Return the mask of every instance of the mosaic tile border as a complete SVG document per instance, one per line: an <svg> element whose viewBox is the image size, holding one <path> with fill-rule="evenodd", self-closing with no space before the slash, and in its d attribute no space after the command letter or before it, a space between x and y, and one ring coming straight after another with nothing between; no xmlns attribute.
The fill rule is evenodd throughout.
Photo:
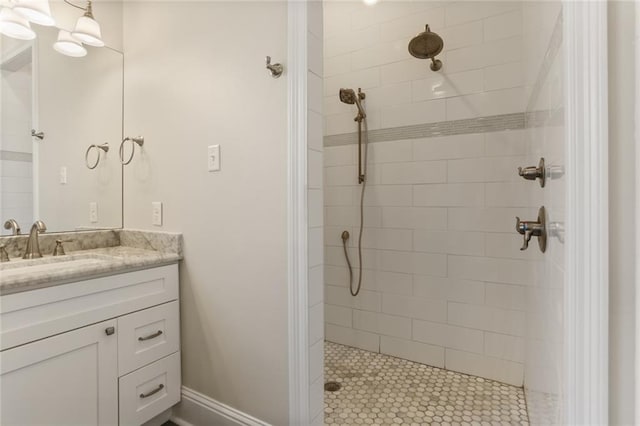
<svg viewBox="0 0 640 426"><path fill-rule="evenodd" d="M559 108L555 110L544 110L528 112L525 115L525 128L544 127L555 127L564 125L564 108Z"/></svg>
<svg viewBox="0 0 640 426"><path fill-rule="evenodd" d="M16 152L12 151L0 150L0 160L9 161L28 162L32 162L32 154L30 153Z"/></svg>
<svg viewBox="0 0 640 426"><path fill-rule="evenodd" d="M446 121L382 129L370 130L368 134L368 142L370 143L422 138L478 133L485 133L509 130L523 129L525 125L525 115L523 112L466 119ZM357 144L357 132L343 134L324 136L324 146L336 146Z"/></svg>

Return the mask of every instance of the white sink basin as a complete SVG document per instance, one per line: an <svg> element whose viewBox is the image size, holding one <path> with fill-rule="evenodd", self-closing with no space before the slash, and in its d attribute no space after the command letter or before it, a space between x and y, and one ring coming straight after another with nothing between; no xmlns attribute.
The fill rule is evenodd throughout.
<svg viewBox="0 0 640 426"><path fill-rule="evenodd" d="M74 254L62 256L49 256L37 259L31 259L27 260L19 259L13 260L0 264L0 277L7 279L14 276L29 273L44 273L61 271L66 269L87 267L100 265L113 260L110 256L91 254Z"/></svg>

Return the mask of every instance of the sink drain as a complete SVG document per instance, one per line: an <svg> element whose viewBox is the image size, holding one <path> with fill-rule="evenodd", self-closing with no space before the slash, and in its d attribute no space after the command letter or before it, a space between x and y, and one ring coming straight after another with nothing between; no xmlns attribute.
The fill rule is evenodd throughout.
<svg viewBox="0 0 640 426"><path fill-rule="evenodd" d="M324 390L327 391L331 392L335 392L341 389L341 385L339 382L331 381L330 382L326 382L324 386Z"/></svg>

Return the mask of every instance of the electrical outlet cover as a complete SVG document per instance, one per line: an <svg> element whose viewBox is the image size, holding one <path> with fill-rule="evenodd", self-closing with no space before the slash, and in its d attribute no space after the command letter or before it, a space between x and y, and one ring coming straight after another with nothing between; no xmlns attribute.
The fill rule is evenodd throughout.
<svg viewBox="0 0 640 426"><path fill-rule="evenodd" d="M162 202L152 202L152 225L158 226L162 226L163 216L162 206Z"/></svg>

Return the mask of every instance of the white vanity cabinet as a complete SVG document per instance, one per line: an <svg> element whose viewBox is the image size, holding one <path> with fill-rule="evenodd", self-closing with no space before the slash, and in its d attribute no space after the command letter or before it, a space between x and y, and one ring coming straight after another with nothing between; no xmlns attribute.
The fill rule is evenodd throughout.
<svg viewBox="0 0 640 426"><path fill-rule="evenodd" d="M180 401L180 350L178 284L178 265L165 266L2 296L0 304L0 425L141 425Z"/></svg>
<svg viewBox="0 0 640 426"><path fill-rule="evenodd" d="M116 327L116 320L111 320L88 326L2 352L0 365L1 417L1 425L88 425L95 424L108 425L117 424L118 415L117 356L117 341L115 335L109 336L103 330Z"/></svg>

